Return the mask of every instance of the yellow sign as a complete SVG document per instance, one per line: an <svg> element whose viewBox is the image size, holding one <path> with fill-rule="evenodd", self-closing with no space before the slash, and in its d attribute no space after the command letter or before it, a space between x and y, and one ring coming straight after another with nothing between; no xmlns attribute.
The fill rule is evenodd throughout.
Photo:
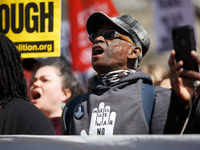
<svg viewBox="0 0 200 150"><path fill-rule="evenodd" d="M51 57L60 56L60 33L61 15L60 0L36 0L32 1L28 0L0 0L0 33L4 34L12 40L16 45L16 46L21 53L21 58L47 57Z"/></svg>

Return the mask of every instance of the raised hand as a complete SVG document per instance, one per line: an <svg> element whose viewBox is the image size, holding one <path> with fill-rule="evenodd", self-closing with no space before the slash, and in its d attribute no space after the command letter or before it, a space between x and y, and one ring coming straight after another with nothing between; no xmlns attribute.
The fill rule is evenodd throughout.
<svg viewBox="0 0 200 150"><path fill-rule="evenodd" d="M89 131L89 135L113 135L114 125L115 125L116 113L114 112L110 112L110 106L108 106L104 107L105 104L102 101L99 105L99 109L95 108L93 109L91 118ZM86 135L86 134L85 130L82 130L81 133L81 135Z"/></svg>
<svg viewBox="0 0 200 150"><path fill-rule="evenodd" d="M194 92L193 89L194 89L193 82L196 80L200 80L200 75L198 72L191 70L185 70L182 68L181 68L183 65L183 61L178 61L180 62L176 63L175 58L175 52L176 51L172 50L168 63L170 67L171 79L171 85L174 92L175 92L183 106L187 106L189 103L191 96L191 91L192 93ZM200 56L194 51L192 51L191 55L198 64L200 64Z"/></svg>

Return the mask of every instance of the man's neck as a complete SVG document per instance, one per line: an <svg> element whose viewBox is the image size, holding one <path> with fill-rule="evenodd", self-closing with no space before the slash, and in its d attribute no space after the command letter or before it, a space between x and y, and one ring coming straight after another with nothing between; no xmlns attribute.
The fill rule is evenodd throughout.
<svg viewBox="0 0 200 150"><path fill-rule="evenodd" d="M109 85L122 79L127 76L136 72L137 71L129 69L127 70L120 70L108 72L106 73L98 74L98 82L99 82L104 85Z"/></svg>

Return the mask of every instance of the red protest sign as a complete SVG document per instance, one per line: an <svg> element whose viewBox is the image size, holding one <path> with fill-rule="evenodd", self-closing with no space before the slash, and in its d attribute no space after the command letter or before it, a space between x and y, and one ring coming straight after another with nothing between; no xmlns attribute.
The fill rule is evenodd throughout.
<svg viewBox="0 0 200 150"><path fill-rule="evenodd" d="M108 16L113 17L118 15L118 13L116 10L114 5L111 0L100 0L102 1L96 0L86 0L88 1L83 0L79 0L71 1L73 0L68 0L69 19L71 28L71 43L70 48L73 62L72 65L73 70L79 72L83 72L87 71L87 69L91 68L91 47L92 43L89 41L88 36L86 29L86 22L88 18L93 12L97 11L101 11L107 14Z"/></svg>

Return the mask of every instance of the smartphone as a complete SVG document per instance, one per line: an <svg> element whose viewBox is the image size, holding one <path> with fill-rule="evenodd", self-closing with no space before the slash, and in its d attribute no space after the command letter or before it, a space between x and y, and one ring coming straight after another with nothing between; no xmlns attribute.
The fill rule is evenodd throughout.
<svg viewBox="0 0 200 150"><path fill-rule="evenodd" d="M192 57L191 55L191 51L194 50L196 51L196 43L194 34L194 30L192 26L188 25L184 26L177 26L172 28L172 33L173 45L174 49L176 52L176 62L179 62L181 59L184 63L184 65L182 67L186 70L193 70L199 72L198 64L196 62Z"/></svg>

